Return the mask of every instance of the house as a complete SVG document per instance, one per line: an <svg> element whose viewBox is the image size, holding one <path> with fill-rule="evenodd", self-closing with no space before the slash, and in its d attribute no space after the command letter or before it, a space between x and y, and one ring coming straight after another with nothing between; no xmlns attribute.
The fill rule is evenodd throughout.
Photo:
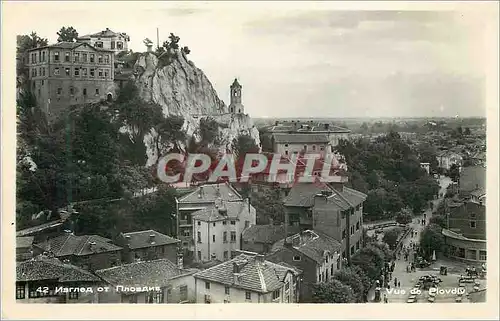
<svg viewBox="0 0 500 321"><path fill-rule="evenodd" d="M32 236L29 236L25 237L16 237L16 260L19 261L25 261L31 259L33 256L33 247L34 237Z"/></svg>
<svg viewBox="0 0 500 321"><path fill-rule="evenodd" d="M333 151L333 146L329 145L329 138L324 134L315 134L293 133L273 133L272 137L273 145L273 151L284 156L288 156L304 152L308 152L317 153L323 156Z"/></svg>
<svg viewBox="0 0 500 321"><path fill-rule="evenodd" d="M22 262L18 262L16 266L16 302L29 303L97 303L96 289L101 281L98 277L78 267L61 261L53 257L41 255L29 260ZM76 288L92 288L92 291L75 291Z"/></svg>
<svg viewBox="0 0 500 321"><path fill-rule="evenodd" d="M34 236L34 242L40 242L46 240L47 238L54 237L64 234L65 220L61 219L56 220L45 223L35 226L16 231L16 237L21 237Z"/></svg>
<svg viewBox="0 0 500 321"><path fill-rule="evenodd" d="M482 165L465 167L461 171L459 178L459 192L460 196L470 198L475 198L477 202L486 192L486 166Z"/></svg>
<svg viewBox="0 0 500 321"><path fill-rule="evenodd" d="M190 192L176 199L176 203L177 211L176 215L177 221L177 238L181 240L184 251L184 260L189 260L194 258L194 241L193 230L192 213L208 207L213 207L218 199L228 202L242 202L243 199L236 189L232 187L229 183L224 183L222 184L205 184L197 187Z"/></svg>
<svg viewBox="0 0 500 321"><path fill-rule="evenodd" d="M459 154L451 151L445 150L444 151L438 152L437 155L438 167L447 171L449 171L452 165L456 164L460 168L462 167L463 157Z"/></svg>
<svg viewBox="0 0 500 321"><path fill-rule="evenodd" d="M60 42L56 44L28 50L28 62L30 89L35 96L38 104L50 121L59 115L71 105L97 102L104 99L112 100L114 96L114 52L94 47L86 43L70 42Z"/></svg>
<svg viewBox="0 0 500 321"><path fill-rule="evenodd" d="M35 254L44 253L50 253L55 257L61 260L67 260L73 264L91 271L108 267L120 264L121 260L121 254L122 248L112 243L111 240L97 235L86 235L76 236L72 233L66 233L66 234L50 239L44 242L35 244L34 247Z"/></svg>
<svg viewBox="0 0 500 321"><path fill-rule="evenodd" d="M128 51L128 42L130 41L130 37L125 33L111 31L108 27L106 29L97 33L92 34L88 34L77 38L77 42L86 43L97 48L111 51L117 54L124 51Z"/></svg>
<svg viewBox="0 0 500 321"><path fill-rule="evenodd" d="M338 182L323 183L321 182L296 184L290 191L289 195L284 199L285 213L285 226L300 226L301 230L305 230L309 229L323 233L342 243L342 257L350 261L350 257L362 247L363 203L366 199L366 195L353 189L343 186L347 181L347 176L338 176Z"/></svg>
<svg viewBox="0 0 500 321"><path fill-rule="evenodd" d="M233 251L241 249L241 236L244 230L256 224L256 211L247 198L244 202L224 202L221 198L213 206L192 213L193 228L192 235L196 237L194 244L195 261L200 262L214 260L226 261L230 259Z"/></svg>
<svg viewBox="0 0 500 321"><path fill-rule="evenodd" d="M342 248L342 244L333 238L325 234L318 231L307 230L302 232L278 241L273 247L270 253L266 255L266 259L273 262L284 262L299 269L303 272L300 296L300 302L310 302L313 294L313 286L319 283L325 283L332 279L335 272L341 268L342 264L341 252Z"/></svg>
<svg viewBox="0 0 500 321"><path fill-rule="evenodd" d="M135 260L151 260L164 258L176 263L179 258L179 252L180 240L176 239L153 230L147 230L141 231L123 233L120 234L116 243L122 247L122 262L131 263Z"/></svg>
<svg viewBox="0 0 500 321"><path fill-rule="evenodd" d="M194 302L195 299L193 274L199 271L194 269L190 270L186 270L166 259L159 259L150 261L141 261L96 271L95 273L105 281L110 287L111 291L99 293L99 303L137 303L141 304L146 303L153 304Z"/></svg>
<svg viewBox="0 0 500 321"><path fill-rule="evenodd" d="M290 226L287 231L284 225L278 225L270 224L268 225L254 225L243 231L242 236L242 240L241 249L247 251L265 254L269 252L274 244L285 237L290 236L299 232L301 227L297 226ZM288 235L284 234L288 232Z"/></svg>
<svg viewBox="0 0 500 321"><path fill-rule="evenodd" d="M262 255L256 255L242 254L230 260L205 270L199 272L194 275L195 281L196 303L296 303L296 294L300 285L300 275L296 269L266 261Z"/></svg>

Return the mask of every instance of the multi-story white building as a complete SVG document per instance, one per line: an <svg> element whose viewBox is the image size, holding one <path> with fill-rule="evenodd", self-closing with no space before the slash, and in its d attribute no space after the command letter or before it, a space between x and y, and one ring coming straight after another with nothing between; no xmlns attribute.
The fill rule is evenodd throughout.
<svg viewBox="0 0 500 321"><path fill-rule="evenodd" d="M248 199L241 202L223 202L221 199L216 202L214 207L211 207L192 213L193 228L195 261L202 262L212 260L226 261L230 259L234 251L241 249L241 236L244 230L256 224L256 209L250 204Z"/></svg>
<svg viewBox="0 0 500 321"><path fill-rule="evenodd" d="M113 51L116 55L117 54L123 51L128 51L128 42L130 41L130 37L126 33L114 32L107 28L106 29L97 33L85 35L77 38L77 42L87 43L96 48Z"/></svg>
<svg viewBox="0 0 500 321"><path fill-rule="evenodd" d="M262 255L257 255L241 254L233 259L199 272L194 275L195 281L196 303L296 303L298 290L300 286L300 271L292 267L287 266L266 261Z"/></svg>

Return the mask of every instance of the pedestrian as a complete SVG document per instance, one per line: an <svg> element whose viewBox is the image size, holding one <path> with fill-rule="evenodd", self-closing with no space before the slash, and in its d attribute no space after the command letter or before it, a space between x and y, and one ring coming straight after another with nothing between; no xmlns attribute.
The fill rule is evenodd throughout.
<svg viewBox="0 0 500 321"><path fill-rule="evenodd" d="M399 280L397 283L397 287L400 288L401 286L401 284Z"/></svg>
<svg viewBox="0 0 500 321"><path fill-rule="evenodd" d="M388 303L388 301L387 294L384 294L384 303Z"/></svg>
<svg viewBox="0 0 500 321"><path fill-rule="evenodd" d="M390 284L388 281L387 286L387 290L390 290Z"/></svg>
<svg viewBox="0 0 500 321"><path fill-rule="evenodd" d="M396 288L398 283L398 279L396 278L394 278L394 287Z"/></svg>

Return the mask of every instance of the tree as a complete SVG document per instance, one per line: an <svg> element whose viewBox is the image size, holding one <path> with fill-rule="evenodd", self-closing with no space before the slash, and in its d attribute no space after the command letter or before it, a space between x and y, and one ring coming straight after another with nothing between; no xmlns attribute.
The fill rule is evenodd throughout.
<svg viewBox="0 0 500 321"><path fill-rule="evenodd" d="M374 280L378 278L384 266L385 256L382 251L378 248L374 246L367 246L356 253L351 259L351 264L355 266L359 266L367 276L372 280Z"/></svg>
<svg viewBox="0 0 500 321"><path fill-rule="evenodd" d="M449 176L453 182L458 182L460 175L459 166L456 164L452 164L449 171Z"/></svg>
<svg viewBox="0 0 500 321"><path fill-rule="evenodd" d="M239 135L238 137L233 140L232 145L233 152L235 153L238 158L242 158L248 153L257 153L259 152L259 148L255 142L255 140L249 135Z"/></svg>
<svg viewBox="0 0 500 321"><path fill-rule="evenodd" d="M430 218L429 223L432 224L439 226L442 228L446 228L447 227L447 223L446 216L444 215L435 214Z"/></svg>
<svg viewBox="0 0 500 321"><path fill-rule="evenodd" d="M352 289L348 286L337 280L333 280L328 283L315 285L314 289L313 300L314 303L351 303L355 302L355 297Z"/></svg>
<svg viewBox="0 0 500 321"><path fill-rule="evenodd" d="M370 279L366 274L360 267L356 265L353 265L349 268L358 276L362 283L364 291L363 292L363 302L367 302L367 295L371 287L372 283Z"/></svg>
<svg viewBox="0 0 500 321"><path fill-rule="evenodd" d="M152 47L153 43L149 38L145 38L143 41L144 45L148 48Z"/></svg>
<svg viewBox="0 0 500 321"><path fill-rule="evenodd" d="M258 216L257 218L258 224L268 224L270 218L277 223L284 223L285 213L285 209L282 201L280 197L278 189L267 189L261 192L251 193L251 201L256 210Z"/></svg>
<svg viewBox="0 0 500 321"><path fill-rule="evenodd" d="M384 232L383 241L384 242L392 249L395 249L399 236L401 233L401 228L397 227L394 227Z"/></svg>
<svg viewBox="0 0 500 321"><path fill-rule="evenodd" d="M333 277L334 279L339 281L343 284L349 286L353 291L356 301L360 303L364 301L363 299L365 290L361 277L352 268L346 267L336 272Z"/></svg>
<svg viewBox="0 0 500 321"><path fill-rule="evenodd" d="M192 51L186 46L185 46L180 50L186 55L187 55Z"/></svg>
<svg viewBox="0 0 500 321"><path fill-rule="evenodd" d="M42 38L38 36L36 32L33 31L30 35L18 35L17 38L17 52L19 53L23 53L30 49L31 49L48 45L48 41L46 38Z"/></svg>
<svg viewBox="0 0 500 321"><path fill-rule="evenodd" d="M75 42L78 37L78 32L71 26L69 27L62 27L57 33L58 37L57 41L60 42Z"/></svg>
<svg viewBox="0 0 500 321"><path fill-rule="evenodd" d="M429 258L432 256L433 251L436 251L436 253L443 252L445 243L444 238L441 232L441 227L437 225L431 224L426 227L420 234L420 247L423 253L424 257Z"/></svg>
<svg viewBox="0 0 500 321"><path fill-rule="evenodd" d="M470 136L471 135L471 131L469 127L466 127L464 131L464 135L466 136Z"/></svg>

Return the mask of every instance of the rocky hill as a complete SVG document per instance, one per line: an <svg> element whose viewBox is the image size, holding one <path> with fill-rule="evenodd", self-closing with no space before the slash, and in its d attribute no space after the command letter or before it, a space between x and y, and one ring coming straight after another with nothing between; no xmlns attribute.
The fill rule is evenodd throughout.
<svg viewBox="0 0 500 321"><path fill-rule="evenodd" d="M242 134L250 135L259 146L259 133L248 114L228 114L228 108L220 98L205 74L190 61L183 52L179 51L176 59L166 66L160 66L157 57L152 53L145 53L139 56L135 64L135 83L139 90L139 94L143 100L155 102L161 106L164 116L177 115L185 118L184 129L189 137L194 136L198 141L199 137L200 120L205 117L211 117L220 124L219 128L218 147L221 151L230 150L233 139ZM159 157L151 146L156 133L152 131L143 139L146 145L148 157L147 165L153 165ZM180 146L185 146L185 142L180 142Z"/></svg>

